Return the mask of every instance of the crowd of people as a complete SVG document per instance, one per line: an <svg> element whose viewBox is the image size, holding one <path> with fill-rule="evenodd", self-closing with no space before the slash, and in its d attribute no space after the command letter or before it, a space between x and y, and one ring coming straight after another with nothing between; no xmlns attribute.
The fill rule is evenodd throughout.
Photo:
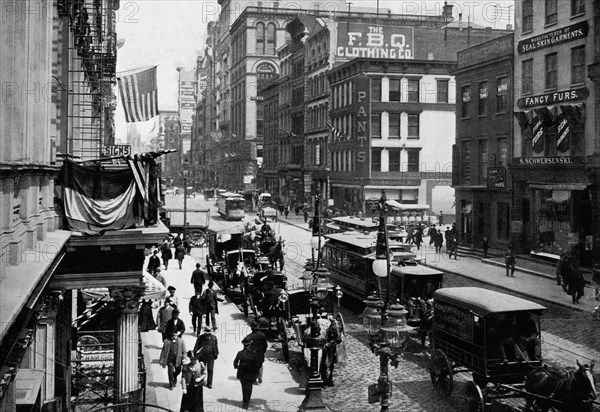
<svg viewBox="0 0 600 412"><path fill-rule="evenodd" d="M192 320L192 334L197 337L193 348L189 351L182 337L188 328L180 317L182 306L176 289L173 285L168 286L161 272L161 265L166 271L173 255L171 249L175 247L175 255L181 270L183 258L190 253L186 250L186 238L176 236L173 240L167 239L152 252L147 265L147 271L162 283L167 291L163 297L156 302L160 305L154 318L151 300L144 300L140 308L139 319L140 332L156 331L161 334L163 344L158 363L167 370L168 388L173 391L180 383L182 390L180 411L195 412L204 411L203 388L212 389L215 361L219 356L218 338L213 334L218 328L216 319L220 300L215 289L215 285L209 273L197 262L189 282L194 286L194 295L189 299L188 310ZM267 337L260 331L257 323L253 321L249 324L252 332L242 340L243 349L239 351L232 365L237 371L237 378L241 381L243 409L248 409L251 396L253 383L262 383L262 367L268 346Z"/></svg>

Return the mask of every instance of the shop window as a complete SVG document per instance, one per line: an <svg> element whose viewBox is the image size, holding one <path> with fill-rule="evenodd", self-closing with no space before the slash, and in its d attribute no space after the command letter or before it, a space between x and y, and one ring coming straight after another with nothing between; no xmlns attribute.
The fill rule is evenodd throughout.
<svg viewBox="0 0 600 412"><path fill-rule="evenodd" d="M497 79L497 83L496 106L496 112L506 112L508 108L508 77L502 77Z"/></svg>
<svg viewBox="0 0 600 412"><path fill-rule="evenodd" d="M382 150L380 149L372 149L371 152L371 171L373 172L377 172L381 171L381 156Z"/></svg>
<svg viewBox="0 0 600 412"><path fill-rule="evenodd" d="M571 77L572 75L571 83L573 84L584 83L585 79L585 44L571 49Z"/></svg>
<svg viewBox="0 0 600 412"><path fill-rule="evenodd" d="M585 0L571 0L571 13L573 16L586 13L585 12Z"/></svg>
<svg viewBox="0 0 600 412"><path fill-rule="evenodd" d="M400 160L401 150L399 149L389 149L389 171L392 172L397 172L401 171L401 166Z"/></svg>
<svg viewBox="0 0 600 412"><path fill-rule="evenodd" d="M480 82L479 85L479 90L478 111L478 115L481 116L486 116L488 113L488 83L487 81L485 82Z"/></svg>
<svg viewBox="0 0 600 412"><path fill-rule="evenodd" d="M410 102L419 102L420 100L420 93L419 84L420 80L418 79L409 79L408 82L408 97L407 101Z"/></svg>
<svg viewBox="0 0 600 412"><path fill-rule="evenodd" d="M529 94L533 93L533 59L530 59L522 61L522 94Z"/></svg>
<svg viewBox="0 0 600 412"><path fill-rule="evenodd" d="M545 89L557 89L557 76L558 72L557 57L557 52L545 55Z"/></svg>
<svg viewBox="0 0 600 412"><path fill-rule="evenodd" d="M400 79L390 79L389 82L389 101L392 102L400 102L401 100L401 83Z"/></svg>
<svg viewBox="0 0 600 412"><path fill-rule="evenodd" d="M470 91L470 86L466 85L468 86L463 86L461 90L462 99L461 112L461 118L468 118L469 116Z"/></svg>
<svg viewBox="0 0 600 412"><path fill-rule="evenodd" d="M382 89L381 86L381 79L379 78L375 78L371 79L371 100L376 102L380 102L381 100Z"/></svg>
<svg viewBox="0 0 600 412"><path fill-rule="evenodd" d="M419 114L409 114L408 117L408 136L406 136L410 139L419 139L420 129L420 124L419 126L420 118Z"/></svg>
<svg viewBox="0 0 600 412"><path fill-rule="evenodd" d="M371 116L371 138L380 138L381 136L381 113L373 113Z"/></svg>
<svg viewBox="0 0 600 412"><path fill-rule="evenodd" d="M557 22L557 0L545 0L545 21L546 25L553 24Z"/></svg>
<svg viewBox="0 0 600 412"><path fill-rule="evenodd" d="M510 206L508 203L499 202L497 205L496 229L496 233L498 240L508 240L510 232Z"/></svg>
<svg viewBox="0 0 600 412"><path fill-rule="evenodd" d="M419 171L420 163L420 150L418 149L408 149L407 152L407 172L417 172Z"/></svg>
<svg viewBox="0 0 600 412"><path fill-rule="evenodd" d="M437 80L437 103L448 103L448 95L449 81L447 80Z"/></svg>
<svg viewBox="0 0 600 412"><path fill-rule="evenodd" d="M400 138L401 115L401 114L402 113L389 113L389 138Z"/></svg>
<svg viewBox="0 0 600 412"><path fill-rule="evenodd" d="M522 32L525 33L529 32L533 30L533 0L523 0L522 7Z"/></svg>
<svg viewBox="0 0 600 412"><path fill-rule="evenodd" d="M508 142L506 138L498 138L497 141L497 151L498 149L497 158L500 165L500 166L507 167L508 163Z"/></svg>

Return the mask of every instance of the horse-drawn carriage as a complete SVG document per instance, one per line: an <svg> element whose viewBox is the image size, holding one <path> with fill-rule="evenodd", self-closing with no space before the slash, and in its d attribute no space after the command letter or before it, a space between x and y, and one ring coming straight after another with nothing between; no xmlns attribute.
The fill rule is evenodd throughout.
<svg viewBox="0 0 600 412"><path fill-rule="evenodd" d="M501 293L475 287L441 288L434 293L434 314L432 333L432 351L430 359L430 374L434 388L441 396L449 397L454 387L454 373L471 372L473 380L466 383L465 391L465 412L483 411L497 399L524 398L529 409L538 412L547 411L551 408L560 411L590 411L596 395L591 370L594 366L580 365L577 371L564 372L542 365L541 350L540 317L546 308L533 302Z"/></svg>

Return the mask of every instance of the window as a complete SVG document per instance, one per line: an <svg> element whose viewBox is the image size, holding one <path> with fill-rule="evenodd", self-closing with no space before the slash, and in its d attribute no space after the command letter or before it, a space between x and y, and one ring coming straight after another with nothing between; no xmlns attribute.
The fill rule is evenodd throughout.
<svg viewBox="0 0 600 412"><path fill-rule="evenodd" d="M533 59L530 59L522 61L522 94L529 94L533 93Z"/></svg>
<svg viewBox="0 0 600 412"><path fill-rule="evenodd" d="M267 26L267 34L266 38L267 42L266 47L266 54L273 55L275 55L276 43L275 24L270 22Z"/></svg>
<svg viewBox="0 0 600 412"><path fill-rule="evenodd" d="M419 102L419 80L417 79L409 79L408 82L408 102Z"/></svg>
<svg viewBox="0 0 600 412"><path fill-rule="evenodd" d="M496 112L506 112L508 108L508 81L507 77L502 77L497 79L496 107Z"/></svg>
<svg viewBox="0 0 600 412"><path fill-rule="evenodd" d="M449 81L447 80L437 80L437 103L448 103L448 89Z"/></svg>
<svg viewBox="0 0 600 412"><path fill-rule="evenodd" d="M545 73L546 71L545 80L545 89L557 89L557 53L552 53L545 56Z"/></svg>
<svg viewBox="0 0 600 412"><path fill-rule="evenodd" d="M484 185L487 180L487 170L489 165L488 144L488 140L479 140L478 144L479 160L479 183Z"/></svg>
<svg viewBox="0 0 600 412"><path fill-rule="evenodd" d="M557 0L545 0L545 9L546 21L546 25L556 23L557 21Z"/></svg>
<svg viewBox="0 0 600 412"><path fill-rule="evenodd" d="M487 104L488 100L488 83L487 81L485 82L480 82L479 85L479 90L478 111L478 115L480 116L484 116L488 114Z"/></svg>
<svg viewBox="0 0 600 412"><path fill-rule="evenodd" d="M371 100L377 102L381 101L381 79L377 78L373 78L372 80L371 78Z"/></svg>
<svg viewBox="0 0 600 412"><path fill-rule="evenodd" d="M576 15L585 13L585 0L572 0L571 2L572 12L571 10L572 15Z"/></svg>
<svg viewBox="0 0 600 412"><path fill-rule="evenodd" d="M372 149L371 152L371 171L376 172L382 171L381 170L381 153L382 153L381 149Z"/></svg>
<svg viewBox="0 0 600 412"><path fill-rule="evenodd" d="M399 113L389 113L389 138L400 138L400 132L401 114Z"/></svg>
<svg viewBox="0 0 600 412"><path fill-rule="evenodd" d="M264 54L265 52L265 25L262 23L258 23L256 29L256 54Z"/></svg>
<svg viewBox="0 0 600 412"><path fill-rule="evenodd" d="M585 46L581 46L572 48L571 59L571 73L572 77L571 82L573 84L583 83L585 80Z"/></svg>
<svg viewBox="0 0 600 412"><path fill-rule="evenodd" d="M470 91L470 86L463 86L461 90L462 99L461 112L461 118L468 118L469 116Z"/></svg>
<svg viewBox="0 0 600 412"><path fill-rule="evenodd" d="M419 127L419 114L409 114L408 117L408 135L407 137L411 139L418 139L420 130Z"/></svg>
<svg viewBox="0 0 600 412"><path fill-rule="evenodd" d="M419 160L420 150L418 149L408 149L407 152L408 157L407 164L407 172L418 172L419 170Z"/></svg>
<svg viewBox="0 0 600 412"><path fill-rule="evenodd" d="M522 32L525 33L529 32L533 30L533 0L523 0L522 7Z"/></svg>
<svg viewBox="0 0 600 412"><path fill-rule="evenodd" d="M381 113L375 113L371 115L371 137L374 138L380 138L381 136Z"/></svg>
<svg viewBox="0 0 600 412"><path fill-rule="evenodd" d="M256 123L256 130L257 136L263 136L264 132L264 107L263 103L259 102L257 102L256 109L257 110L256 114L257 118Z"/></svg>
<svg viewBox="0 0 600 412"><path fill-rule="evenodd" d="M399 149L389 149L389 171L392 172L399 172L401 171L400 166L400 156L401 150Z"/></svg>
<svg viewBox="0 0 600 412"><path fill-rule="evenodd" d="M392 102L400 102L401 100L401 83L400 79L390 79L389 82L389 101Z"/></svg>
<svg viewBox="0 0 600 412"><path fill-rule="evenodd" d="M497 151L498 149L497 158L500 165L501 166L506 167L508 164L508 146L507 139L505 138L498 138L497 141Z"/></svg>

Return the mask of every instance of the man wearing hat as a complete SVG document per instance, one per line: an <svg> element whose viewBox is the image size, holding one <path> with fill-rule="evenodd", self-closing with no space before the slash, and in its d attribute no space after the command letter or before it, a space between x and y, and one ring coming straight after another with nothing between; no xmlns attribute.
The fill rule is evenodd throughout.
<svg viewBox="0 0 600 412"><path fill-rule="evenodd" d="M206 364L208 374L207 383L207 388L212 389L214 362L218 357L219 353L217 337L212 332L211 328L207 326L204 329L204 333L198 336L193 350L194 354L198 355L199 359Z"/></svg>
<svg viewBox="0 0 600 412"><path fill-rule="evenodd" d="M253 341L245 337L242 341L244 348L238 352L234 360L233 366L237 371L236 377L241 381L243 408L248 409L254 382L258 377L260 368L261 367L260 356L257 352L252 349Z"/></svg>
<svg viewBox="0 0 600 412"><path fill-rule="evenodd" d="M206 272L201 269L201 265L197 262L196 267L196 268L193 272L190 281L194 286L195 291L201 293L202 291L203 286L205 282L205 273Z"/></svg>
<svg viewBox="0 0 600 412"><path fill-rule="evenodd" d="M169 338L166 332L166 326L168 322L172 317L172 313L174 309L172 305L169 297L165 298L163 306L158 310L156 323L158 332L162 333L162 339L163 341Z"/></svg>
<svg viewBox="0 0 600 412"><path fill-rule="evenodd" d="M179 336L183 336L185 330L185 326L183 321L179 317L180 311L176 307L172 312L172 318L167 322L166 327L166 334L170 336L172 333L176 333Z"/></svg>
<svg viewBox="0 0 600 412"><path fill-rule="evenodd" d="M244 338L252 341L253 343L252 347L256 353L260 355L261 361L261 366L259 371L259 375L257 379L258 383L262 383L263 366L265 353L268 348L268 341L266 335L259 329L259 325L256 321L252 320L249 324L251 328L252 332Z"/></svg>
<svg viewBox="0 0 600 412"><path fill-rule="evenodd" d="M147 268L148 272L149 272L154 275L156 269L161 267L160 259L157 255L158 251L154 250L152 255L149 259Z"/></svg>
<svg viewBox="0 0 600 412"><path fill-rule="evenodd" d="M176 287L172 286L172 285L167 288L168 293L171 300L171 304L178 308L179 308L179 301L178 296L175 296Z"/></svg>
<svg viewBox="0 0 600 412"><path fill-rule="evenodd" d="M205 365L201 362L198 361L198 357L192 351L188 351L187 355L190 361L190 362L182 367L182 377L181 382L183 391L183 395L180 409L181 411L198 412L203 412L203 385L207 378Z"/></svg>
<svg viewBox="0 0 600 412"><path fill-rule="evenodd" d="M177 382L177 378L181 370L183 358L185 356L186 350L185 344L182 338L175 332L170 334L169 339L164 339L163 346L159 360L159 363L163 368L168 367L168 373L169 387L172 391Z"/></svg>

